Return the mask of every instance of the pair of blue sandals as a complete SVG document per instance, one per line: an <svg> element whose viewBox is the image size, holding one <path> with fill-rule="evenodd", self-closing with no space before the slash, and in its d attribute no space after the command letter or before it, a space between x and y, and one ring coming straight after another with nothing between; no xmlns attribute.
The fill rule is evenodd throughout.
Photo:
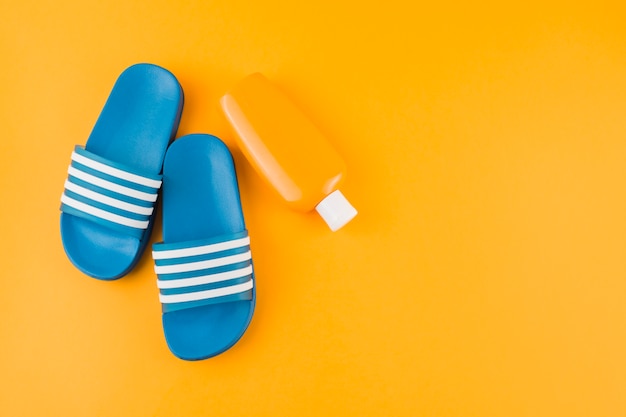
<svg viewBox="0 0 626 417"><path fill-rule="evenodd" d="M137 263L149 241L155 219L157 196L161 193L162 206L163 242L154 244L152 252L162 308L162 321L166 341L173 354L184 360L206 359L227 350L239 340L250 323L255 305L254 276L248 236L243 217L236 174L231 153L223 142L215 136L200 134L187 135L174 141L183 108L183 92L178 80L168 71L152 64L137 64L125 70L117 80L85 146L75 146L61 202L60 230L64 249L71 262L86 275L103 280L115 280L129 273Z"/></svg>

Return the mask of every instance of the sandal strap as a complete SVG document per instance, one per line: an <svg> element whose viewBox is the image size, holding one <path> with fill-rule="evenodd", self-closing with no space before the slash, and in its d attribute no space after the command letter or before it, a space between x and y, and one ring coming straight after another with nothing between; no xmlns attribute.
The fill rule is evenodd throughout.
<svg viewBox="0 0 626 417"><path fill-rule="evenodd" d="M253 269L248 232L244 231L208 239L174 243L157 243L153 245L152 255L155 262L155 271L158 277L157 284L164 313L206 305L252 299L254 286Z"/></svg>
<svg viewBox="0 0 626 417"><path fill-rule="evenodd" d="M61 198L61 210L66 213L87 219L94 222L136 237L141 238L144 232L148 228L161 185L161 175L148 174L107 159L92 153L80 146L76 146L72 154L66 182L64 192Z"/></svg>

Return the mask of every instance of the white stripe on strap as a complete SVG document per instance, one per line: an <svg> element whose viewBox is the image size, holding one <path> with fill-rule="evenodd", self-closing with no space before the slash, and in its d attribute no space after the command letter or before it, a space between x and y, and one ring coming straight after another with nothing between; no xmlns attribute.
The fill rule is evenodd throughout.
<svg viewBox="0 0 626 417"><path fill-rule="evenodd" d="M251 252L247 250L247 252L239 254L202 261L193 262L171 265L160 265L162 266L155 265L155 272L158 274L164 274L186 272L199 270L217 267L236 263L246 261L251 259Z"/></svg>
<svg viewBox="0 0 626 417"><path fill-rule="evenodd" d="M189 248L177 249L158 251L153 251L152 255L154 260L168 259L202 255L231 249L246 246L250 244L250 239L247 235L246 237L229 241L212 244Z"/></svg>
<svg viewBox="0 0 626 417"><path fill-rule="evenodd" d="M144 201L155 202L157 198L157 193L152 193L154 194L139 191L105 180L79 170L71 166L70 166L68 170L69 175L73 176L80 179L97 186L128 196L139 199Z"/></svg>
<svg viewBox="0 0 626 417"><path fill-rule="evenodd" d="M184 279L162 280L157 280L157 288L162 289L180 288L201 285L215 283L238 278L241 278L251 274L253 270L252 265L247 266L247 267L230 271L208 275Z"/></svg>
<svg viewBox="0 0 626 417"><path fill-rule="evenodd" d="M202 291L181 294L159 295L160 302L164 304L187 302L220 297L239 293L247 291L253 288L253 281L252 279L244 283L231 286L225 287Z"/></svg>
<svg viewBox="0 0 626 417"><path fill-rule="evenodd" d="M79 163L88 167L107 174L132 182L142 185L154 188L160 188L161 184L161 180L155 180L118 169L94 160L73 151L71 159Z"/></svg>
<svg viewBox="0 0 626 417"><path fill-rule="evenodd" d="M120 209L137 214L146 215L152 215L154 208L152 207L144 207L122 201L99 193L80 186L67 180L66 179L65 186L66 189L82 196L101 203Z"/></svg>
<svg viewBox="0 0 626 417"><path fill-rule="evenodd" d="M131 219L103 210L97 208L83 203L69 197L65 194L63 194L60 201L68 206L96 217L137 229L145 229L148 227L149 221L142 221Z"/></svg>

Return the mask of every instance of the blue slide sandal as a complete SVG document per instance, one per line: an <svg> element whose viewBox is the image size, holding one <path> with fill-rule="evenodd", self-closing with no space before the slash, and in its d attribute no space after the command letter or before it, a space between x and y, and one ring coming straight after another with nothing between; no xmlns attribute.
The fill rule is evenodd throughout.
<svg viewBox="0 0 626 417"><path fill-rule="evenodd" d="M154 210L161 181L161 170L167 148L177 131L183 105L183 91L175 76L163 68L149 64L137 64L128 68L119 76L91 133L85 146L76 146L73 152L61 204L60 230L64 249L71 262L86 275L103 280L113 280L126 275L138 261L149 240L155 216Z"/></svg>
<svg viewBox="0 0 626 417"><path fill-rule="evenodd" d="M199 360L211 357L223 352L232 346L242 337L252 318L255 302L254 276L248 236L243 217L236 174L231 153L220 139L210 135L194 134L177 139L170 147L166 155L163 170L162 214L163 218L163 242L152 245L163 313L162 318L165 338L172 353L183 360Z"/></svg>

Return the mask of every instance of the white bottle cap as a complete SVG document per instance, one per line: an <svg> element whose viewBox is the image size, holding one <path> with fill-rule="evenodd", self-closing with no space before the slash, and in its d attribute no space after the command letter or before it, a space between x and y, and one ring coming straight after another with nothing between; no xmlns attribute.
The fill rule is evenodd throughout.
<svg viewBox="0 0 626 417"><path fill-rule="evenodd" d="M358 212L343 195L339 190L335 190L321 201L315 208L328 225L333 232L341 228L356 216Z"/></svg>

